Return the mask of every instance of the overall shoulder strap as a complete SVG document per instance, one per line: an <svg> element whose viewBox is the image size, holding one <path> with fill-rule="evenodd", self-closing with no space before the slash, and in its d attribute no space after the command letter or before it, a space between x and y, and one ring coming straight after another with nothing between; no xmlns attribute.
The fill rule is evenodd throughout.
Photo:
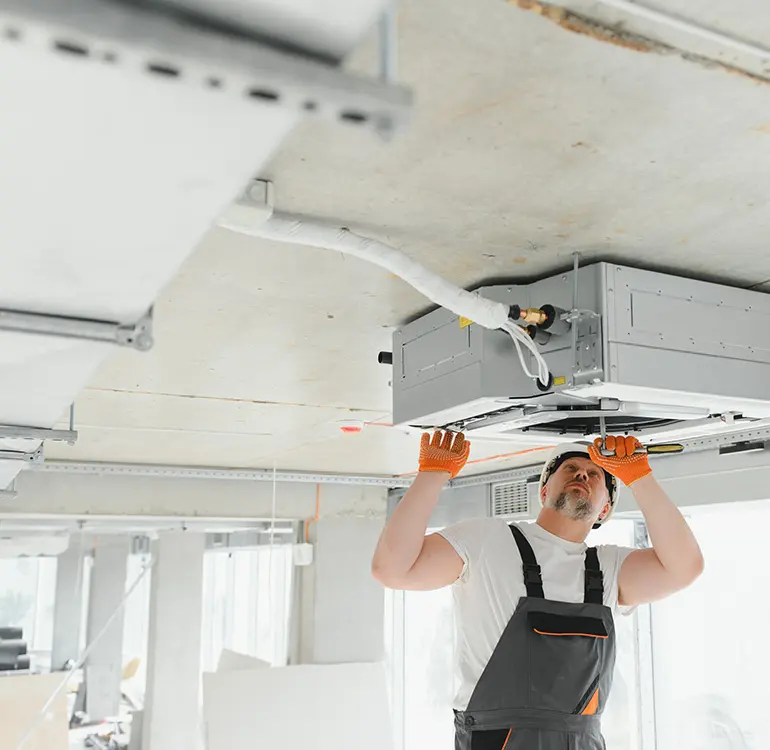
<svg viewBox="0 0 770 750"><path fill-rule="evenodd" d="M540 566L538 565L536 557L530 544L523 533L514 523L509 526L519 550L523 565L523 575L528 597L544 598L543 586Z"/></svg>
<svg viewBox="0 0 770 750"><path fill-rule="evenodd" d="M598 557L597 549L594 547L590 547L586 550L585 571L585 603L603 604L604 594L604 580Z"/></svg>

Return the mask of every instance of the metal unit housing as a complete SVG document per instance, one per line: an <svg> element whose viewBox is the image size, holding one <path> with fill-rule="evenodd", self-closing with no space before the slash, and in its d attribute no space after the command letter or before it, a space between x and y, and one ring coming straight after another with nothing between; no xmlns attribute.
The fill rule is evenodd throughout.
<svg viewBox="0 0 770 750"><path fill-rule="evenodd" d="M645 436L688 437L755 425L770 416L770 295L608 263L597 263L577 270L577 299L573 302L574 272L563 273L525 285L489 286L478 290L479 295L524 308L550 304L574 315L572 330L543 339L539 346L554 377L554 386L545 393L523 372L510 337L502 331L490 331L460 318L445 309L437 309L396 330L393 342L393 423L427 428L442 427L464 430L468 435L541 439L551 442L599 435L601 417L605 418L607 430ZM535 372L532 354L524 352Z"/></svg>

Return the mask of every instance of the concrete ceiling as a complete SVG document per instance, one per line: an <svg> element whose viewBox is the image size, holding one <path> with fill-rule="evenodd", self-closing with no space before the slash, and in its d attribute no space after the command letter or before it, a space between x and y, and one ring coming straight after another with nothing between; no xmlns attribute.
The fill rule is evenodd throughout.
<svg viewBox="0 0 770 750"><path fill-rule="evenodd" d="M412 0L402 3L399 18L399 77L417 93L413 126L395 142L383 145L368 134L319 121L301 124L262 176L275 180L277 207L336 220L392 243L460 285L470 287L488 279L527 279L565 268L576 249L587 259L605 259L760 288L770 280L770 253L766 251L770 217L770 86L671 54L638 51L572 32L550 19L499 0ZM414 471L418 437L389 428L389 368L376 364L377 351L389 349L392 328L426 307L426 301L401 281L372 266L325 251L269 243L213 229L156 305L156 349L149 354L117 352L76 404L81 440L75 447L48 445L47 456L55 458L398 474ZM736 21L731 4L712 2L704 6L702 21L770 45L770 26ZM532 454L484 460L535 446L525 443L474 445L475 470L533 461ZM375 71L377 54L374 39L348 61L353 69ZM338 421L352 418L371 423L358 435L342 436ZM697 18L701 4L677 0L677 10ZM761 12L761 3L741 0L746 11Z"/></svg>

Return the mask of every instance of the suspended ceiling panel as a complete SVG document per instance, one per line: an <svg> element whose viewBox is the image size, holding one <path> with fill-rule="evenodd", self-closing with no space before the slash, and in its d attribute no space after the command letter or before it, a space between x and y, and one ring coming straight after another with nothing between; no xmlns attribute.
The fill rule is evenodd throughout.
<svg viewBox="0 0 770 750"><path fill-rule="evenodd" d="M326 123L299 126L261 175L275 181L277 208L329 218L388 241L462 286L471 287L491 279L528 279L569 267L575 249L587 259L605 259L759 288L770 276L768 252L770 173L761 167L770 157L770 86L677 57L634 50L567 29L544 17L501 1L410 0L399 5L399 76L417 94L416 118L405 135L383 150L362 131L340 131ZM336 436L338 421L357 416L390 421L389 368L376 364L377 351L389 349L392 328L425 309L428 303L400 280L373 266L326 251L274 244L213 229L162 296L156 308L158 345L146 358L120 351L98 372L83 395L84 436L80 447L51 446L49 456L118 460L141 455L158 462L267 467L276 455L279 468L407 473L415 469L416 439L382 427L368 427L358 436ZM231 401L268 406L269 417L255 406L252 436L228 434L244 429ZM378 52L374 37L348 63L355 72L375 70ZM506 446L474 445L473 458L513 451ZM534 462L531 452L492 461L495 467ZM762 17L765 3L744 1L741 6ZM163 430L193 433L176 439ZM192 405L199 400L209 404L205 413ZM221 439L194 431L223 432ZM697 3L687 10L697 18Z"/></svg>
<svg viewBox="0 0 770 750"><path fill-rule="evenodd" d="M3 272L0 276L0 309L131 324L145 314L222 210L238 195L312 103L314 113L339 123L350 110L361 116L354 121L368 129L374 123L395 131L409 104L405 92L345 75L333 68L179 22L127 4L87 0L6 2L0 3L0 165L0 245L3 249ZM99 364L116 350L111 344L0 332L0 423L48 428L60 419ZM380 6L347 2L356 11L337 27L331 16L323 31L339 54L350 46L353 36L363 34ZM307 4L287 5L287 16L309 28L318 20ZM39 440L3 440L0 450L34 451ZM5 486L22 464L0 461L0 485ZM327 10L344 13L342 2Z"/></svg>

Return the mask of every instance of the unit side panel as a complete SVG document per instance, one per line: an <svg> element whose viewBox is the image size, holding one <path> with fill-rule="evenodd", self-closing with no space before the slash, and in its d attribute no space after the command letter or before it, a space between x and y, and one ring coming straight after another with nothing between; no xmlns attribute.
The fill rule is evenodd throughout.
<svg viewBox="0 0 770 750"><path fill-rule="evenodd" d="M614 318L616 324L609 327L610 341L665 351L680 351L704 356L702 364L727 359L770 364L770 295L616 266L614 290L614 311L608 311L608 318Z"/></svg>
<svg viewBox="0 0 770 750"><path fill-rule="evenodd" d="M692 351L678 351L627 344L615 344L614 348L617 365L617 377L612 379L625 386L637 386L646 388L716 395L732 398L770 400L770 363L733 359Z"/></svg>

